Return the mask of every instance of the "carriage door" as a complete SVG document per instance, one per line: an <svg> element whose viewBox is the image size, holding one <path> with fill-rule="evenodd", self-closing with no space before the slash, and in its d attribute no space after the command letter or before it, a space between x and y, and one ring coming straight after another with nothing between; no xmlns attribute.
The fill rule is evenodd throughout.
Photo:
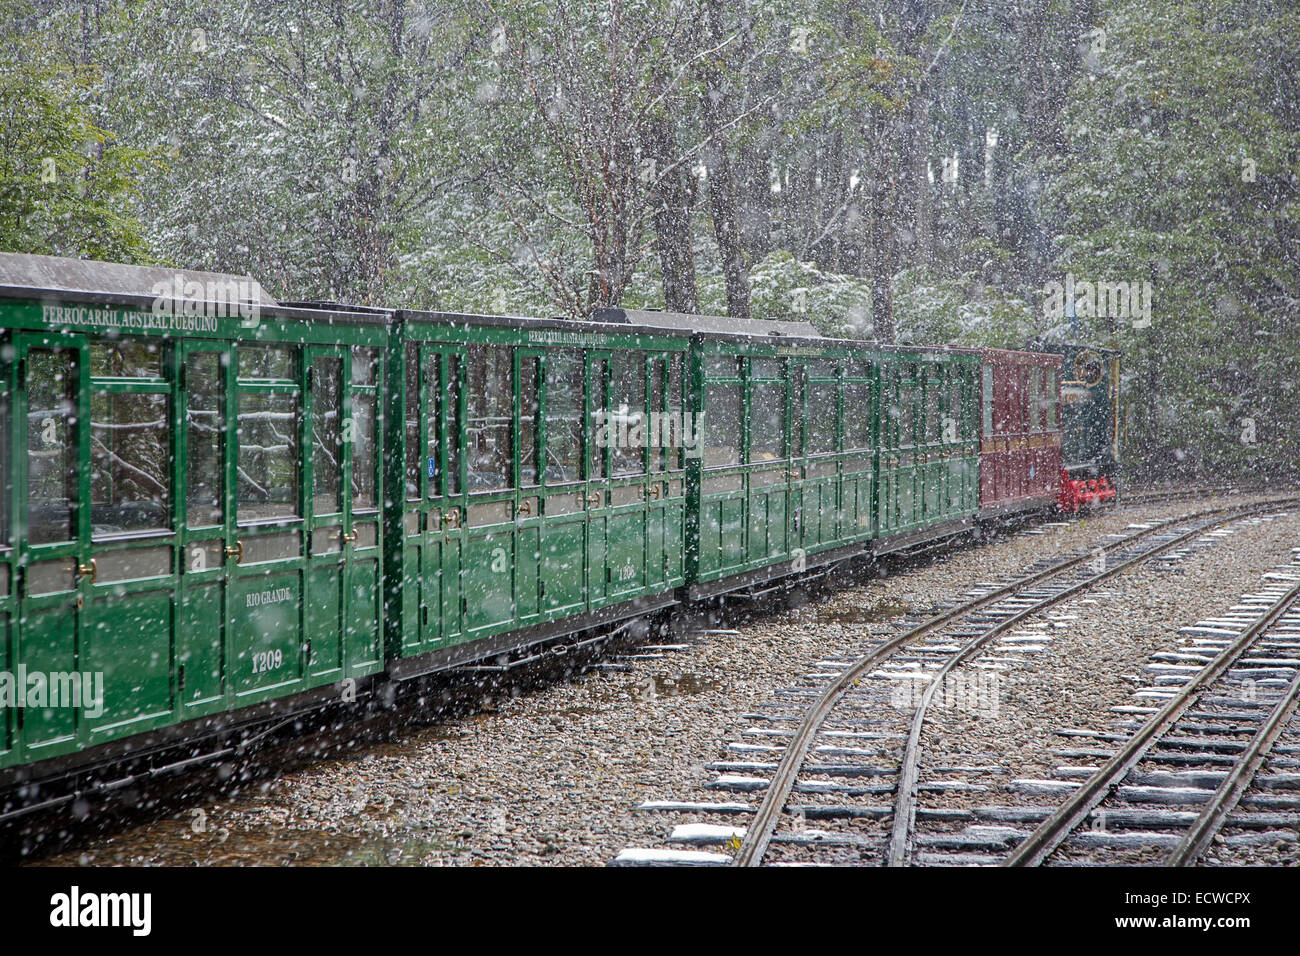
<svg viewBox="0 0 1300 956"><path fill-rule="evenodd" d="M464 347L410 344L407 357L408 405L418 401L420 426L414 433L407 427L408 456L415 450L418 484L422 489L422 502L415 522L421 544L420 574L418 583L420 632L425 642L451 641L462 633L462 596L461 581L465 491L467 476L464 428L466 410L463 384L467 357ZM416 410L408 407L408 422Z"/></svg>
<svg viewBox="0 0 1300 956"><path fill-rule="evenodd" d="M126 726L168 719L172 710L172 600L173 590L172 371L167 350L157 341L125 338L87 343L81 336L59 336L48 344L36 336L18 337L25 407L25 509L22 662L29 672L47 673L48 706L29 703L24 713L25 739L36 748L75 733L83 746L123 733ZM71 673L80 674L81 693L78 697Z"/></svg>
<svg viewBox="0 0 1300 956"><path fill-rule="evenodd" d="M309 510L310 540L304 611L308 653L308 670L312 683L338 680L379 661L379 518L376 488L377 452L375 420L379 370L377 349L368 348L342 349L333 347L306 349L308 367L305 416L309 424L309 454L306 461Z"/></svg>
<svg viewBox="0 0 1300 956"><path fill-rule="evenodd" d="M89 431L79 405L88 385L84 340L81 336L15 336L15 357L19 371L15 423L18 445L26 451L15 463L21 508L25 506L25 533L19 534L21 648L15 664L31 672L72 672L78 670L78 635L89 597L92 573L88 510L84 507L80 463L89 457ZM76 739L77 711L72 708L43 708L29 706L18 712L27 753L35 755Z"/></svg>
<svg viewBox="0 0 1300 956"><path fill-rule="evenodd" d="M236 696L254 694L304 679L313 650L303 630L301 611L307 599L305 577L310 500L304 500L304 414L306 365L302 348L284 345L240 344L236 346L237 381L235 396L234 540L224 547L230 629L228 656L232 686ZM315 633L317 643L327 648L338 635Z"/></svg>

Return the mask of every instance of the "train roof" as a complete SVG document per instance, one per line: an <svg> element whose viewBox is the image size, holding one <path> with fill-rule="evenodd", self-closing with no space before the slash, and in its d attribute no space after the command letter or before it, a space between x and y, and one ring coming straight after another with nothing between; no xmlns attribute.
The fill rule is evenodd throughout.
<svg viewBox="0 0 1300 956"><path fill-rule="evenodd" d="M591 317L594 322L637 325L643 327L690 333L707 333L756 337L771 336L787 336L805 339L821 339L821 335L813 323L804 321L762 320L672 312L651 309L635 310L620 308L601 308L594 311Z"/></svg>
<svg viewBox="0 0 1300 956"><path fill-rule="evenodd" d="M171 289L197 286L204 290L227 287L230 282L248 293L248 299L265 308L279 305L252 276L218 273L153 266L132 265L34 254L0 253L0 286L31 290L36 293L52 291L108 296L157 297L160 286Z"/></svg>
<svg viewBox="0 0 1300 956"><path fill-rule="evenodd" d="M152 266L134 265L21 253L0 253L0 298L29 299L44 302L81 302L151 309L162 296L204 304L229 306L232 289L240 302L254 303L257 308L281 316L309 321L387 323L388 311L322 303L279 303L251 276Z"/></svg>

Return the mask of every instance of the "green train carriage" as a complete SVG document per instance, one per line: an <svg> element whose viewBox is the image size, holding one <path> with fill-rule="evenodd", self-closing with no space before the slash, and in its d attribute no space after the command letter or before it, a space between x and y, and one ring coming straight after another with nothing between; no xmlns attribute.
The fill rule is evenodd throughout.
<svg viewBox="0 0 1300 956"><path fill-rule="evenodd" d="M14 681L40 674L51 686L0 708L0 768L106 752L101 746L147 734L151 745L200 733L234 710L249 717L290 696L300 703L337 695L337 682L379 674L384 666L379 598L383 591L381 496L383 360L388 335L382 312L280 308L254 284L236 277L25 256L5 256L0 303L0 448L7 481L0 520L0 669ZM68 706L53 699L54 679L70 691L72 675L103 675L101 706ZM187 296L170 310L160 288Z"/></svg>
<svg viewBox="0 0 1300 956"><path fill-rule="evenodd" d="M4 496L0 558L1 670L104 672L105 712L39 707L5 708L0 741L0 791L13 782L128 751L148 753L239 728L262 716L293 714L352 691L526 649L533 645L856 555L882 553L970 528L978 489L974 356L944 349L892 348L818 338L809 326L613 310L592 323L274 303L257 288L255 320L188 299L175 315L157 314L153 284L223 288L233 277L4 255L0 427L11 480Z"/></svg>
<svg viewBox="0 0 1300 956"><path fill-rule="evenodd" d="M390 446L402 467L389 469L391 591L387 613L393 676L406 677L666 607L684 582L685 484L691 410L685 385L688 339L667 331L563 321L401 311L396 313L389 359L397 386L389 393Z"/></svg>

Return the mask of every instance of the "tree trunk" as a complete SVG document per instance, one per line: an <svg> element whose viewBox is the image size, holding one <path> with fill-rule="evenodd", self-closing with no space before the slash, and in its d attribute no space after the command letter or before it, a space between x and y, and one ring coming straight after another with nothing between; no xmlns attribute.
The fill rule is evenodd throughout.
<svg viewBox="0 0 1300 956"><path fill-rule="evenodd" d="M691 229L692 207L693 201L686 170L680 166L663 177L653 190L650 199L654 212L655 250L660 260L666 309L677 312L698 313L699 307ZM671 125L666 117L660 117L651 124L645 151L655 161L655 170L667 168L678 157Z"/></svg>

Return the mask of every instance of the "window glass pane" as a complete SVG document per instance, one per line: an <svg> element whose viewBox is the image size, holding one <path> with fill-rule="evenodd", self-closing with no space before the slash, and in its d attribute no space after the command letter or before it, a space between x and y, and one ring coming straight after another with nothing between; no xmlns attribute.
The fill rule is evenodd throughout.
<svg viewBox="0 0 1300 956"><path fill-rule="evenodd" d="M836 400L837 388L836 383L814 382L809 384L808 454L818 454L838 451L836 430L837 416Z"/></svg>
<svg viewBox="0 0 1300 956"><path fill-rule="evenodd" d="M298 394L283 392L240 392L237 417L238 438L237 512L240 523L280 517L298 517L299 454L298 439Z"/></svg>
<svg viewBox="0 0 1300 956"><path fill-rule="evenodd" d="M163 378L161 344L138 339L128 339L117 342L95 342L90 345L91 376L99 377L126 377Z"/></svg>
<svg viewBox="0 0 1300 956"><path fill-rule="evenodd" d="M591 361L588 387L590 388L589 405L591 412L606 411L607 391L607 361L602 358ZM591 435L593 440L587 441L588 457L586 478L593 479L605 476L605 450L595 439L602 422L593 417Z"/></svg>
<svg viewBox="0 0 1300 956"><path fill-rule="evenodd" d="M426 418L422 430L417 419L415 446L417 450L414 465L415 470L413 490L409 492L414 497L418 497L420 474L424 473L427 483L427 495L432 498L441 496L439 470L442 466L441 445L442 400L441 385L442 378L441 371L442 355L435 351L428 356L424 371L424 387L427 395ZM418 420L418 405L416 415Z"/></svg>
<svg viewBox="0 0 1300 956"><path fill-rule="evenodd" d="M286 380L295 378L294 354L295 350L285 347L272 346L240 345L238 349L238 376L242 379L279 379Z"/></svg>
<svg viewBox="0 0 1300 956"><path fill-rule="evenodd" d="M706 435L706 445L704 455L704 467L713 467L738 464L740 460L739 444L741 431L740 401L742 396L738 385L718 386L714 385L707 388Z"/></svg>
<svg viewBox="0 0 1300 956"><path fill-rule="evenodd" d="M669 364L668 403L670 413L677 413L675 417L670 414L670 422L680 422L679 432L688 440L693 440L697 433L694 421L690 425L690 435L684 435L687 430L683 412L684 406L684 359L682 353L676 353L671 356ZM684 468L685 442L679 439L671 449L669 455L669 468Z"/></svg>
<svg viewBox="0 0 1300 956"><path fill-rule="evenodd" d="M342 460L341 383L342 361L337 358L318 358L313 361L312 375L313 419L312 424L313 514L336 514L342 511L341 495Z"/></svg>
<svg viewBox="0 0 1300 956"><path fill-rule="evenodd" d="M377 508L376 483L377 466L375 432L375 395L370 393L354 395L352 403L352 471L351 475L352 505L354 511Z"/></svg>
<svg viewBox="0 0 1300 956"><path fill-rule="evenodd" d="M186 357L185 385L187 394L186 420L187 438L186 467L186 522L191 528L222 524L224 476L223 444L225 432L224 381L220 352L195 352Z"/></svg>
<svg viewBox="0 0 1300 956"><path fill-rule="evenodd" d="M357 347L352 350L353 355L352 372L352 384L358 386L371 386L377 384L378 378L378 349Z"/></svg>
<svg viewBox="0 0 1300 956"><path fill-rule="evenodd" d="M440 413L446 417L446 495L451 496L460 495L462 486L462 464L465 439L461 425L461 406L460 401L462 389L461 360L459 355L449 355L447 367L447 397L444 410Z"/></svg>
<svg viewBox="0 0 1300 956"><path fill-rule="evenodd" d="M1059 393L1057 374L1056 369L1048 369L1046 375L1046 429L1055 430L1058 426L1057 420Z"/></svg>
<svg viewBox="0 0 1300 956"><path fill-rule="evenodd" d="M849 363L846 372L846 376L857 378L869 378L871 375L871 363L866 360L854 360Z"/></svg>
<svg viewBox="0 0 1300 956"><path fill-rule="evenodd" d="M73 538L73 508L77 493L77 452L75 430L75 392L77 385L77 354L75 350L30 349L27 360L27 483L28 539L33 544L67 541Z"/></svg>
<svg viewBox="0 0 1300 956"><path fill-rule="evenodd" d="M930 380L925 387L925 442L929 444L937 443L941 436L941 427L939 401L940 391L939 382Z"/></svg>
<svg viewBox="0 0 1300 956"><path fill-rule="evenodd" d="M844 450L855 450L871 448L871 424L872 420L871 397L871 384L867 382L852 382L845 385L844 432Z"/></svg>
<svg viewBox="0 0 1300 956"><path fill-rule="evenodd" d="M781 361L767 360L753 360L751 363L751 375L756 378L773 379L778 379L782 377Z"/></svg>
<svg viewBox="0 0 1300 956"><path fill-rule="evenodd" d="M667 372L666 363L661 359L654 359L650 365L651 391L650 420L648 424L648 443L650 451L650 472L661 472L665 469L666 455L665 449L673 442L672 421L665 413L665 380Z"/></svg>
<svg viewBox="0 0 1300 956"><path fill-rule="evenodd" d="M899 388L899 447L909 447L915 445L915 408L917 396L917 386L908 385Z"/></svg>
<svg viewBox="0 0 1300 956"><path fill-rule="evenodd" d="M739 377L740 371L740 357L731 355L714 355L706 357L706 377L711 378L726 378Z"/></svg>
<svg viewBox="0 0 1300 956"><path fill-rule="evenodd" d="M768 461L782 458L784 450L785 385L780 383L754 384L751 395L750 436L750 462Z"/></svg>
<svg viewBox="0 0 1300 956"><path fill-rule="evenodd" d="M963 424L962 381L958 378L954 378L949 385L946 416L949 421L945 423L945 438L960 442L964 437ZM952 427L948 427L950 421Z"/></svg>
<svg viewBox="0 0 1300 956"><path fill-rule="evenodd" d="M421 456L423 443L421 439L420 418L419 366L418 347L415 343L407 343L405 349L404 377L405 381L405 410L404 433L405 455L405 492L407 499L418 499L420 494Z"/></svg>
<svg viewBox="0 0 1300 956"><path fill-rule="evenodd" d="M1042 391L1042 369L1033 367L1030 371L1029 404L1029 426L1031 431L1040 431L1043 410Z"/></svg>
<svg viewBox="0 0 1300 956"><path fill-rule="evenodd" d="M983 435L990 438L993 434L994 386L993 370L991 366L985 365L982 370L982 419Z"/></svg>
<svg viewBox="0 0 1300 956"><path fill-rule="evenodd" d="M583 415L584 364L581 352L567 350L550 353L547 362L547 400L545 418L547 432L545 452L545 480L549 483L573 481L582 477L579 472L583 445Z"/></svg>
<svg viewBox="0 0 1300 956"><path fill-rule="evenodd" d="M469 449L469 490L473 492L501 490L511 487L511 441L514 400L512 362L512 352L508 347L470 346L468 352L468 403L467 438Z"/></svg>
<svg viewBox="0 0 1300 956"><path fill-rule="evenodd" d="M805 423L804 402L804 392L806 385L806 369L802 364L794 364L791 369L792 379L792 416L789 424L791 453L794 458L804 457L804 427Z"/></svg>
<svg viewBox="0 0 1300 956"><path fill-rule="evenodd" d="M538 419L539 415L538 376L539 359L535 357L524 357L520 364L520 465L521 483L527 487L539 484L538 463Z"/></svg>
<svg viewBox="0 0 1300 956"><path fill-rule="evenodd" d="M169 528L170 485L168 407L168 395L100 392L92 395L91 416L91 511L92 533L96 536L129 532L165 530Z"/></svg>
<svg viewBox="0 0 1300 956"><path fill-rule="evenodd" d="M612 408L615 433L608 436L613 450L613 474L618 476L644 473L644 453L646 433L645 406L645 357L643 352L615 352Z"/></svg>

